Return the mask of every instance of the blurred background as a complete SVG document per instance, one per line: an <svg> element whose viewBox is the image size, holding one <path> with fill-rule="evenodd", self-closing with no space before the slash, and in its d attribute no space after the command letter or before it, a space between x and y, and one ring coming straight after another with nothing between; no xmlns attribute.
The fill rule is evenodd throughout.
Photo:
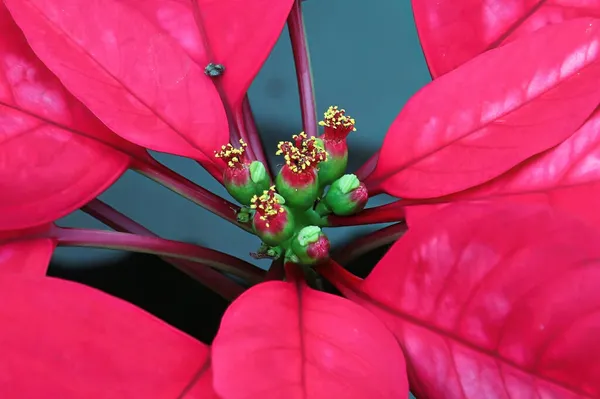
<svg viewBox="0 0 600 399"><path fill-rule="evenodd" d="M407 100L430 80L415 28L409 1L378 0L376 7L357 0L308 0L303 3L304 20L309 43L319 119L329 105L339 105L356 119L357 131L349 136L350 158L350 171L354 171L380 147L388 127ZM136 304L176 327L208 343L212 340L227 303L218 296L154 256L107 250L65 247L57 249L48 274L85 283ZM255 261L248 254L258 248L259 240L166 189L133 172L128 172L113 186L101 195L101 199L163 237L194 243L231 254L266 268L271 264L269 260ZM251 87L249 95L257 124L273 165L282 164L275 153L277 143L302 130L296 79L288 32L284 29L277 44ZM230 200L228 193L193 161L163 154L155 154L157 159L188 178ZM357 236L385 225L349 228L326 229L334 246L342 245ZM106 227L82 212L78 211L58 221L61 226L93 228ZM383 249L356 260L350 268L363 277L384 253ZM370 202L369 206L383 204L391 199L381 196Z"/></svg>

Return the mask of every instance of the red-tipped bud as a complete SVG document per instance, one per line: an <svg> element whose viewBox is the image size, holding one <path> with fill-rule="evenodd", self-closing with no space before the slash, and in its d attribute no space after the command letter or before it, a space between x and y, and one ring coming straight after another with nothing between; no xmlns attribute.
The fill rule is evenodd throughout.
<svg viewBox="0 0 600 399"><path fill-rule="evenodd" d="M368 191L363 183L353 174L347 174L333 182L323 200L325 204L335 215L346 216L357 213L364 209L368 201Z"/></svg>
<svg viewBox="0 0 600 399"><path fill-rule="evenodd" d="M319 139L322 143L322 147L327 151L327 161L323 162L319 165L319 179L322 186L330 184L345 173L348 161L348 148L346 140L347 135L352 131L356 131L354 119L346 115L344 109L340 109L336 106L330 106L328 110L324 113L324 120L318 123L324 127L324 133Z"/></svg>
<svg viewBox="0 0 600 399"><path fill-rule="evenodd" d="M275 192L275 188L273 185L269 190L265 190L261 196L253 196L250 207L256 211L253 218L253 228L256 234L267 244L271 246L275 246L287 240L294 234L295 226L293 215L284 204L285 200Z"/></svg>
<svg viewBox="0 0 600 399"><path fill-rule="evenodd" d="M320 228L316 226L306 226L298 232L296 236L293 239L291 245L292 252L297 256L299 261L301 264L310 265L319 263L329 259L330 243L326 235L322 232Z"/></svg>
<svg viewBox="0 0 600 399"><path fill-rule="evenodd" d="M326 160L327 154L321 147L317 146L315 138L308 138L306 134L303 132L298 135L293 136L294 142L279 142L277 155L284 155L285 164L280 171L276 179L277 190L285 199L288 206L302 210L307 209L313 205L318 195L319 188L317 167L319 163Z"/></svg>
<svg viewBox="0 0 600 399"><path fill-rule="evenodd" d="M226 165L223 176L223 183L228 192L238 201L242 204L249 205L252 197L261 193L269 187L270 182L264 166L261 162L257 161L250 163L247 159L245 153L246 143L240 139L240 147L236 148L229 144L222 146L220 151L215 152L215 157L222 159Z"/></svg>

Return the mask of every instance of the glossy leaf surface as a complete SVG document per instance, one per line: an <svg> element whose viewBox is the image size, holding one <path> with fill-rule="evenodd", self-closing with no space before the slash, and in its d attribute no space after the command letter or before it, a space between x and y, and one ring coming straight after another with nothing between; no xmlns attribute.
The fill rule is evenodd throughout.
<svg viewBox="0 0 600 399"><path fill-rule="evenodd" d="M487 50L500 46L517 38L535 31L545 26L581 17L600 17L600 0L594 0L414 0L412 4L415 21L423 49L431 74L435 78L448 72Z"/></svg>
<svg viewBox="0 0 600 399"><path fill-rule="evenodd" d="M0 230L15 230L43 224L61 217L85 204L109 186L126 170L130 158L123 151L142 153L109 131L78 101L65 90L56 77L52 75L30 50L25 39L2 4L0 5L0 113Z"/></svg>
<svg viewBox="0 0 600 399"><path fill-rule="evenodd" d="M452 202L464 200L487 200L492 201L500 199L521 203L530 203L534 202L545 203L579 217L583 220L600 227L600 209L597 202L600 197L600 168L598 164L600 157L600 112L596 112L577 132L558 146L528 160L506 173L478 187L440 199L443 203L438 205L410 206L406 208L407 218L414 221Z"/></svg>
<svg viewBox="0 0 600 399"><path fill-rule="evenodd" d="M396 118L386 135L376 168L366 181L369 189L378 188L392 195L407 198L428 198L451 194L483 183L505 172L524 160L561 142L572 134L588 117L600 101L600 86L596 84L600 79L600 22L592 19L580 19L544 28L528 36L481 55L458 69L432 82L414 96Z"/></svg>
<svg viewBox="0 0 600 399"><path fill-rule="evenodd" d="M36 239L32 240L26 240L0 244L0 273L10 272L11 273L24 273L33 276L45 276L48 265L56 244L52 239Z"/></svg>
<svg viewBox="0 0 600 399"><path fill-rule="evenodd" d="M203 380L203 374L208 370L209 350L205 345L182 333L132 305L80 284L47 277L33 278L20 275L0 273L0 289L2 296L0 303L0 318L3 327L0 331L0 339L3 349L3 359L0 365L2 380L0 384L0 396L8 398L162 398L191 398L211 397L210 386L204 386L204 395L200 395L199 388L190 385Z"/></svg>
<svg viewBox="0 0 600 399"><path fill-rule="evenodd" d="M127 2L112 0L83 1L79 0L8 0L7 6L37 55L60 79L70 92L78 98L103 122L116 133L136 144L152 149L212 162L214 149L228 141L229 134L226 117L220 98L211 80L171 36Z"/></svg>
<svg viewBox="0 0 600 399"><path fill-rule="evenodd" d="M245 93L279 37L294 0L254 0L250 1L236 0L121 0L132 8L143 14L145 18L174 39L186 52L191 59L203 68L211 62L225 65L225 72L216 82L222 86L232 108L236 109L240 106Z"/></svg>
<svg viewBox="0 0 600 399"><path fill-rule="evenodd" d="M267 282L252 288L237 299L225 313L219 332L213 343L213 360L214 386L217 393L226 399L250 398L357 398L408 398L408 389L404 362L401 350L391 333L369 312L345 299L310 289L302 282ZM231 379L234 374L235 384Z"/></svg>
<svg viewBox="0 0 600 399"><path fill-rule="evenodd" d="M417 397L453 399L580 398L591 398L600 396L600 364L594 354L600 353L600 292L597 285L600 280L600 233L589 226L545 206L520 206L499 203L493 205L455 204L418 223L390 250L364 282L358 283L343 276L338 280L346 294L368 308L385 321L401 343L407 359L411 389Z"/></svg>

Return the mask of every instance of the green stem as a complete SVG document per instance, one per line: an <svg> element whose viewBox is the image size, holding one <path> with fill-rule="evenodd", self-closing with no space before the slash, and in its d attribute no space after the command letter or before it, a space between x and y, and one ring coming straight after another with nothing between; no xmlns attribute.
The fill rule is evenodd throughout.
<svg viewBox="0 0 600 399"><path fill-rule="evenodd" d="M180 175L158 162L148 163L139 163L134 161L131 169L162 185L222 218L254 235L250 223L238 223L236 214L240 211L240 207L222 198Z"/></svg>
<svg viewBox="0 0 600 399"><path fill-rule="evenodd" d="M212 290L222 297L227 300L232 301L244 292L245 288L219 272L202 264L185 260L168 257L160 257L165 261ZM140 224L124 215L100 200L95 199L83 207L81 210L117 231L136 234L144 236L157 237L157 235Z"/></svg>
<svg viewBox="0 0 600 399"><path fill-rule="evenodd" d="M56 239L59 245L85 247L92 247L130 251L158 255L187 260L204 264L215 269L242 277L252 284L260 283L264 278L265 272L251 264L235 257L213 250L192 244L159 238L111 231L82 229L64 228L54 226L41 236Z"/></svg>

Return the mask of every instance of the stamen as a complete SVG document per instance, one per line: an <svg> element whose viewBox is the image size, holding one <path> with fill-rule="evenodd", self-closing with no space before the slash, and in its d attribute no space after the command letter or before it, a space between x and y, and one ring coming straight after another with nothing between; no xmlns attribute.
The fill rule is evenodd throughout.
<svg viewBox="0 0 600 399"><path fill-rule="evenodd" d="M259 215L260 220L267 221L266 227L270 227L268 221L270 220L278 214L284 212L284 208L282 208L279 199L275 194L275 186L271 186L268 190L263 191L263 193L260 197L255 195L251 200L251 208L256 210Z"/></svg>
<svg viewBox="0 0 600 399"><path fill-rule="evenodd" d="M246 162L245 155L245 149L248 145L241 138L239 141L241 147L235 148L229 143L226 145L221 146L221 151L215 151L215 157L223 159L223 161L227 163L228 167L233 168L237 167L239 168L243 166Z"/></svg>
<svg viewBox="0 0 600 399"><path fill-rule="evenodd" d="M292 138L295 142L283 141L278 144L278 150L275 155L283 155L287 166L295 173L301 173L307 170L310 170L315 167L321 162L326 160L328 154L324 150L317 146L315 138L308 138L305 132L302 132L297 135L293 135Z"/></svg>
<svg viewBox="0 0 600 399"><path fill-rule="evenodd" d="M352 131L356 131L355 124L355 120L349 116L345 115L345 109L339 109L338 106L330 106L324 114L324 120L319 122L319 125L325 127L324 132L325 138L329 139L342 140Z"/></svg>

